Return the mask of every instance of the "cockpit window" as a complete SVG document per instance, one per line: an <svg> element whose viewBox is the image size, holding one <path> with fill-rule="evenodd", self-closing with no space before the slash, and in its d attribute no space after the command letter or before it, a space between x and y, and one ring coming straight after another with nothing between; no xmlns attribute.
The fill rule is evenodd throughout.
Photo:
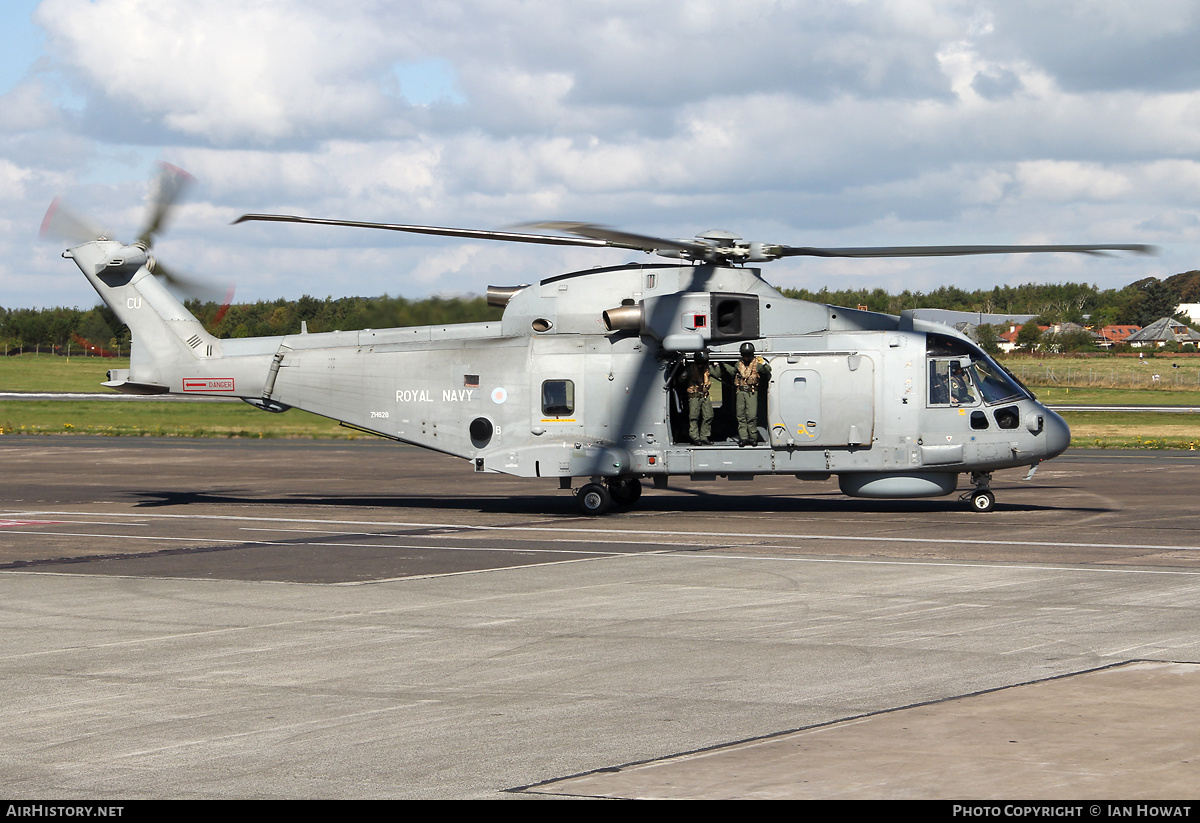
<svg viewBox="0 0 1200 823"><path fill-rule="evenodd" d="M975 405L981 400L989 405L1032 397L1007 371L972 343L949 335L930 333L927 337L927 354L929 361L929 404L954 406Z"/></svg>
<svg viewBox="0 0 1200 823"><path fill-rule="evenodd" d="M958 406L975 405L979 402L978 393L975 386L975 379L969 367L964 369L963 363L968 361L956 359L930 359L929 405L943 405Z"/></svg>

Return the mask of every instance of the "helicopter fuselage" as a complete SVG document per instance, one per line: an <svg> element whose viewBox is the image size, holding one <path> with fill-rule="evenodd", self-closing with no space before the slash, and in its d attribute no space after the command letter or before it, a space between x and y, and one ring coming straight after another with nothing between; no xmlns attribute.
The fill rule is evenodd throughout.
<svg viewBox="0 0 1200 823"><path fill-rule="evenodd" d="M118 244L99 239L67 252L133 334L131 368L112 372L106 385L124 392L237 397L268 411L303 409L391 439L467 459L475 471L558 479L565 489L578 479L628 494L639 477L664 487L669 477L748 479L760 474L793 474L802 479L838 478L843 493L884 499L951 494L963 472L972 475L979 510L989 509L987 485L992 470L1035 465L1064 451L1070 441L1068 427L967 338L940 324L786 298L749 267L717 265L631 265L556 275L531 285L500 290L506 310L497 322L229 339L215 339L142 264L112 265ZM756 398L758 443L742 446L732 432L732 384L715 381L713 444L691 443L678 372L700 350L717 363L732 363L747 340L772 370Z"/></svg>

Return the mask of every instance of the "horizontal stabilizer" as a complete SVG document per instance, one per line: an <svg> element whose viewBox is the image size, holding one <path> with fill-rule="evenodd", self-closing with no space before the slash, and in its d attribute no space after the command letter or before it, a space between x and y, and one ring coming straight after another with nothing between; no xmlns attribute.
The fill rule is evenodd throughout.
<svg viewBox="0 0 1200 823"><path fill-rule="evenodd" d="M134 382L129 380L129 369L115 369L109 371L107 375L109 379L101 384L122 393L134 395L150 395L165 394L171 390L168 386L158 384Z"/></svg>

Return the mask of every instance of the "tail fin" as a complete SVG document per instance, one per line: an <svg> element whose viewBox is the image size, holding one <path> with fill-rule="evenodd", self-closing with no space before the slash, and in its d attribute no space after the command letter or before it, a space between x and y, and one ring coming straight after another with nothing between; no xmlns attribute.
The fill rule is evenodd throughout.
<svg viewBox="0 0 1200 823"><path fill-rule="evenodd" d="M103 300L132 332L131 364L127 374L115 369L107 386L131 393L165 393L177 384L176 376L196 366L196 360L221 357L220 341L205 330L203 326L166 288L150 271L152 260L141 245L126 246L109 240L95 240L69 250L63 255L73 259Z"/></svg>

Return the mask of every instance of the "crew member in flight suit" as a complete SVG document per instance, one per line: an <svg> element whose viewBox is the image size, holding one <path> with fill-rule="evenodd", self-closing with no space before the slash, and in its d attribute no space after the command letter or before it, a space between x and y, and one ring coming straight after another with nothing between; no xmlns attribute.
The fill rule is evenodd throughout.
<svg viewBox="0 0 1200 823"><path fill-rule="evenodd" d="M770 367L763 358L755 356L755 349L752 343L746 342L740 348L741 359L730 368L726 367L733 378L736 390L736 413L740 446L752 446L758 442L758 391L761 385L764 391L771 372Z"/></svg>
<svg viewBox="0 0 1200 823"><path fill-rule="evenodd" d="M712 445L710 440L713 415L713 408L710 396L712 377L717 376L716 366L710 365L708 352L700 350L685 369L683 377L687 390L689 422L689 436L694 445Z"/></svg>
<svg viewBox="0 0 1200 823"><path fill-rule="evenodd" d="M974 402L974 396L967 376L959 361L950 361L950 388L951 402L955 405Z"/></svg>

